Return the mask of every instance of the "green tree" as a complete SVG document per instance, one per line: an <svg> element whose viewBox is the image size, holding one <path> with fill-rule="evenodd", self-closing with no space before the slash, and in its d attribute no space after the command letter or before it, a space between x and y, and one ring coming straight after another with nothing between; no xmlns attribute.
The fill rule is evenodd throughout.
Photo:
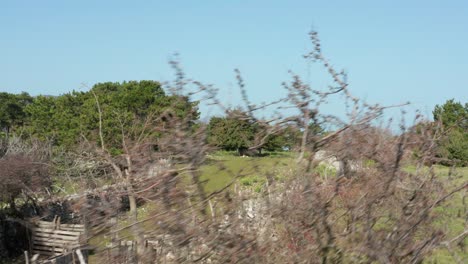
<svg viewBox="0 0 468 264"><path fill-rule="evenodd" d="M440 106L437 104L433 112L434 120L442 124L447 136L439 142L438 156L459 165L465 166L468 165L468 103L463 104L452 99Z"/></svg>
<svg viewBox="0 0 468 264"><path fill-rule="evenodd" d="M8 137L11 131L13 131L15 127L18 127L23 125L26 119L27 114L24 108L32 102L32 97L27 93L13 94L2 92L0 95L0 130Z"/></svg>
<svg viewBox="0 0 468 264"><path fill-rule="evenodd" d="M452 161L454 161L458 164L464 166L468 165L468 133L460 130L454 130L449 132L448 137L444 140L443 140L440 152L441 156L446 158Z"/></svg>
<svg viewBox="0 0 468 264"><path fill-rule="evenodd" d="M198 120L199 114L196 102L191 102L188 97L166 95L160 84L155 81L130 81L121 83L115 82L98 83L86 92L72 92L55 97L39 96L34 99L32 104L28 105L26 111L29 115L29 131L34 135L43 139L52 139L58 145L71 148L84 139L99 144L101 132L109 150L115 154L119 154L122 150L122 138L123 134L130 136L129 131L134 129L138 126L157 126L167 121L163 115L170 115L175 117L184 118L191 124ZM153 130L154 136L158 137L158 132Z"/></svg>
<svg viewBox="0 0 468 264"><path fill-rule="evenodd" d="M257 130L256 124L250 120L250 119L243 111L236 109L228 112L226 117L215 117L211 118L208 127L208 142L211 144L224 150L236 150L240 152L243 149L251 147Z"/></svg>
<svg viewBox="0 0 468 264"><path fill-rule="evenodd" d="M131 138L132 136L128 132L139 126L164 126L164 123L172 122L173 118L186 119L190 126L199 118L199 114L197 106L198 102L191 102L188 97L173 95L170 96L166 95L160 84L155 81L132 81L120 83L100 83L95 85L88 94L84 109L87 111L81 115L85 124L89 125L88 129L95 132L99 129L99 116L96 99L98 101L102 115L102 130L105 140L109 146L115 150L121 148L122 137L124 133ZM157 138L161 135L155 130L151 130L153 137ZM96 140L96 133L89 136Z"/></svg>
<svg viewBox="0 0 468 264"><path fill-rule="evenodd" d="M28 129L31 134L43 140L45 139L52 140L56 145L67 146L72 146L78 142L80 137L84 132L85 123L80 118L81 114L85 111L84 107L84 103L86 99L86 93L73 91L73 92L58 96L38 96L34 98L33 103L27 106L25 110L29 114Z"/></svg>
<svg viewBox="0 0 468 264"><path fill-rule="evenodd" d="M268 136L265 142L264 149L269 151L292 150L300 144L300 140L301 134L300 130L294 126L289 125L284 127L279 131Z"/></svg>
<svg viewBox="0 0 468 264"><path fill-rule="evenodd" d="M433 111L433 116L435 121L439 121L446 127L454 127L458 129L467 130L468 128L468 102L463 105L459 102L455 102L455 99L450 99L444 104L440 106L436 105Z"/></svg>

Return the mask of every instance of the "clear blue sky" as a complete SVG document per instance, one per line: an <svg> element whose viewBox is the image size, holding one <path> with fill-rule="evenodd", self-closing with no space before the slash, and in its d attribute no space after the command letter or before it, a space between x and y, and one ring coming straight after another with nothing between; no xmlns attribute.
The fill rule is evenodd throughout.
<svg viewBox="0 0 468 264"><path fill-rule="evenodd" d="M348 70L351 92L372 102L391 104L411 101L414 106L428 115L435 104L439 104L452 97L463 102L468 101L468 1L271 1L216 1L212 0L186 1L43 1L2 0L0 6L0 91L17 93L23 91L33 94L60 94L80 89L82 82L92 86L95 82L151 79L165 82L174 78L167 61L174 52L180 53L185 71L190 76L220 87L224 102L235 104L239 101L233 71L236 67L242 71L252 100L258 102L277 98L284 93L280 83L288 78L289 69L301 74L316 88L325 84L323 73L300 58L310 47L307 34L311 27L319 31L324 52L335 66Z"/></svg>

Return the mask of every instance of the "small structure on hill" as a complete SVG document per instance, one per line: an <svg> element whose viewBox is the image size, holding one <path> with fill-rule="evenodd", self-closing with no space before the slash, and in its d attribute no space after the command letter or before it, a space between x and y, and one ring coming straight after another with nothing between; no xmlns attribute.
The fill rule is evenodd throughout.
<svg viewBox="0 0 468 264"><path fill-rule="evenodd" d="M74 259L74 255L77 254L76 261L77 263L81 263L84 258L80 249L86 245L85 230L85 226L80 224L60 224L60 217L55 217L52 222L44 221L36 221L32 223L31 247L31 250L34 260L41 256L48 258L44 263L62 263L59 260L61 256L67 257L65 256L72 254L69 258ZM53 258L57 261L52 261Z"/></svg>

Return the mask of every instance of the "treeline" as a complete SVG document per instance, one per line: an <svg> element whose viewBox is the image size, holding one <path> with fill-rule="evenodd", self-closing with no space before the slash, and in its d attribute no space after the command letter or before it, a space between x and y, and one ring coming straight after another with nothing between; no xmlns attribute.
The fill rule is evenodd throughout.
<svg viewBox="0 0 468 264"><path fill-rule="evenodd" d="M164 127L164 122L168 122L174 118L186 119L190 126L200 125L199 119L198 102L192 101L187 97L176 95L168 95L157 81L130 81L121 83L106 82L96 84L88 91L75 91L57 96L38 95L34 97L26 93L16 94L0 93L0 138L8 138L13 134L24 137L33 137L51 142L55 145L69 149L74 147L80 142L86 141L101 144L100 132L103 136L102 141L108 143L114 154L118 154L121 147L122 133L130 131L133 126L143 126ZM223 117L212 117L207 125L207 142L220 149L231 151L237 151L241 154L259 154L262 150L273 151L293 149L298 143L301 133L300 129L292 125L277 131L270 125L251 119L246 112L239 109L231 109ZM312 124L315 132L319 133L323 132L318 124ZM153 131L153 136L157 139L161 132Z"/></svg>
<svg viewBox="0 0 468 264"><path fill-rule="evenodd" d="M173 118L184 119L188 126L200 126L198 103L184 96L167 94L157 81L141 81L115 82L98 83L88 91L74 91L58 96L39 95L34 97L26 93L16 94L0 93L0 138L7 138L14 134L18 136L31 137L52 142L54 145L69 149L84 141L93 142L99 145L105 141L112 153L117 154L121 153L121 140L138 126L166 127L165 122L173 123ZM230 151L236 151L241 155L247 154L254 155L261 154L262 150L270 151L293 150L300 145L302 130L291 121L280 129L269 123L254 119L241 109L230 109L222 116L212 117L206 125L206 142L219 149ZM436 156L439 157L439 163L446 164L468 165L468 103L463 104L452 99L441 105L437 105L433 111L434 121L417 124L413 130L415 133L423 127L441 127ZM311 138L326 133L316 120L310 122L308 130ZM159 129L152 129L151 136L157 141L163 131Z"/></svg>
<svg viewBox="0 0 468 264"><path fill-rule="evenodd" d="M18 94L0 93L0 125L1 137L8 138L13 134L24 137L32 137L49 141L54 145L64 147L68 149L73 148L78 143L84 141L102 143L100 137L102 135L102 141L107 143L114 152L118 152L122 141L122 131L130 131L133 127L145 125L150 126L158 126L169 120L165 115L182 118L187 118L189 122L194 123L199 117L197 102L192 102L186 97L166 94L159 83L155 81L131 81L120 83L109 82L96 84L88 91L75 91L58 96L51 96L41 95L33 97L26 93ZM154 130L152 136L157 137L157 133Z"/></svg>

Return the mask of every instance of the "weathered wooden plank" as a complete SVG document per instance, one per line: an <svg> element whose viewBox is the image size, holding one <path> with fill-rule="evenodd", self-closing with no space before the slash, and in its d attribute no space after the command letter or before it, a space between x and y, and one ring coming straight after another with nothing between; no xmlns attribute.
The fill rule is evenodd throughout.
<svg viewBox="0 0 468 264"><path fill-rule="evenodd" d="M85 233L85 229L71 228L66 228L60 227L60 229L58 230L65 231L69 231L74 232Z"/></svg>
<svg viewBox="0 0 468 264"><path fill-rule="evenodd" d="M32 238L33 243L35 241L41 241L50 242L48 241L55 242L60 242L65 244L69 243L73 243L74 242L79 243L80 240L78 239L65 239L53 237L38 237L36 236Z"/></svg>
<svg viewBox="0 0 468 264"><path fill-rule="evenodd" d="M61 254L62 253L54 252L53 252L46 250L33 249L33 252L36 254L47 256L56 256Z"/></svg>
<svg viewBox="0 0 468 264"><path fill-rule="evenodd" d="M66 240L71 241L80 240L80 236L66 236L58 234L37 233L36 233L35 232L34 237L38 237L47 239L52 240Z"/></svg>
<svg viewBox="0 0 468 264"><path fill-rule="evenodd" d="M57 225L53 222L43 221L37 221L33 223L36 223L34 224L41 225Z"/></svg>
<svg viewBox="0 0 468 264"><path fill-rule="evenodd" d="M81 237L81 235L72 235L56 233L38 232L34 232L33 234L34 236L45 237L52 238L56 237L57 238L72 239L77 239Z"/></svg>
<svg viewBox="0 0 468 264"><path fill-rule="evenodd" d="M33 228L31 229L33 232L50 233L60 233L65 235L76 236L77 236L83 233L83 232L76 231L62 230L55 229L37 228Z"/></svg>
<svg viewBox="0 0 468 264"><path fill-rule="evenodd" d="M53 240L62 241L78 241L79 239L72 237L66 236L65 239L60 238L62 237L53 236L43 235L45 236L38 235L40 236L34 236L33 235L32 240L45 241L55 241Z"/></svg>
<svg viewBox="0 0 468 264"><path fill-rule="evenodd" d="M58 233L42 232L34 232L33 234L34 236L51 237L56 237L73 238L78 238L82 235L71 235Z"/></svg>
<svg viewBox="0 0 468 264"><path fill-rule="evenodd" d="M66 250L62 248L58 247L48 247L36 245L33 246L33 251L39 250L42 251L59 252L57 253L65 252Z"/></svg>
<svg viewBox="0 0 468 264"><path fill-rule="evenodd" d="M55 252L64 252L78 248L79 248L79 245L76 246L63 248L63 247L52 245L33 245L32 248L33 250L38 249L43 250L47 250Z"/></svg>
<svg viewBox="0 0 468 264"><path fill-rule="evenodd" d="M81 246L78 244L80 243L63 243L59 241L55 242L38 241L34 241L33 244L33 245L44 246L56 247L63 248L73 248Z"/></svg>
<svg viewBox="0 0 468 264"><path fill-rule="evenodd" d="M37 241L42 241L49 242L47 241L54 242L59 242L65 244L75 243L79 243L81 241L78 239L67 239L55 238L37 237L33 237L35 238L31 239L32 242Z"/></svg>
<svg viewBox="0 0 468 264"><path fill-rule="evenodd" d="M85 230L85 227L83 226L61 226L63 225L59 226L59 229L74 229Z"/></svg>
<svg viewBox="0 0 468 264"><path fill-rule="evenodd" d="M35 252L39 250L40 251L46 251L60 253L65 251L65 249L57 247L53 247L37 245L34 245L32 249L33 249L34 253Z"/></svg>
<svg viewBox="0 0 468 264"><path fill-rule="evenodd" d="M41 221L37 221L39 222L36 222L36 225L40 227L56 227L56 226L60 228L60 229L65 228L84 229L85 227L85 226L81 224L58 224L58 225L52 222Z"/></svg>
<svg viewBox="0 0 468 264"><path fill-rule="evenodd" d="M77 239L69 239L61 237L37 237L31 240L34 241L64 241L62 242L67 243L77 241L77 242L81 240ZM36 239L37 238L39 239Z"/></svg>
<svg viewBox="0 0 468 264"><path fill-rule="evenodd" d="M32 244L32 249L36 249L47 250L52 251L61 252L74 249L75 248L79 248L79 245L67 246L59 245L55 245L51 243L43 244L34 244L36 243Z"/></svg>
<svg viewBox="0 0 468 264"><path fill-rule="evenodd" d="M58 225L60 226L71 227L84 227L84 225L82 224L63 224L65 223L56 224L52 222L42 221L38 221L34 223L37 225L41 225L52 226Z"/></svg>
<svg viewBox="0 0 468 264"><path fill-rule="evenodd" d="M85 226L82 224L61 224L58 226L62 227L71 228L83 228L84 230Z"/></svg>
<svg viewBox="0 0 468 264"><path fill-rule="evenodd" d="M33 227L32 230L34 230L46 232L72 232L69 234L74 235L78 235L76 234L81 232L76 231L67 231L59 229L55 229L48 227Z"/></svg>
<svg viewBox="0 0 468 264"><path fill-rule="evenodd" d="M32 231L35 232L49 233L58 234L74 236L78 236L82 233L74 231L67 231L54 229L42 228L32 228Z"/></svg>
<svg viewBox="0 0 468 264"><path fill-rule="evenodd" d="M67 244L75 242L78 243L81 241L77 239L67 239L69 240L61 239L57 239L51 238L53 239L34 239L30 240L33 242L36 241L40 242L38 241L53 241L51 242L59 241L60 243Z"/></svg>

